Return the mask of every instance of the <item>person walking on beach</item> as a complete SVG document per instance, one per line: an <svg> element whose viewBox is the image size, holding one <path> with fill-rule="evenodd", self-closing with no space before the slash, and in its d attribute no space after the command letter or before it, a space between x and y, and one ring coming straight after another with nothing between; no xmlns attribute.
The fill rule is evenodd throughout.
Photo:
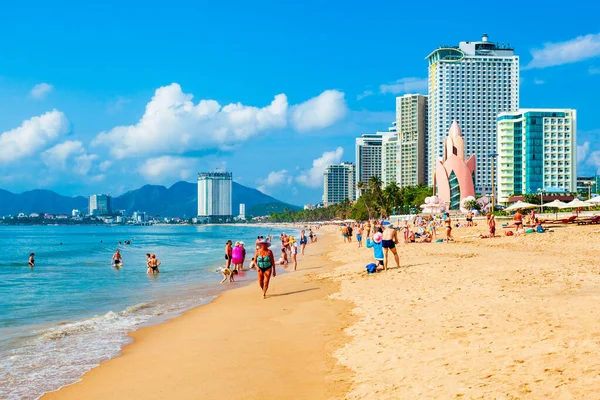
<svg viewBox="0 0 600 400"><path fill-rule="evenodd" d="M495 237L496 225L495 217L493 214L489 213L487 214L489 230L490 237Z"/></svg>
<svg viewBox="0 0 600 400"><path fill-rule="evenodd" d="M31 253L29 257L28 266L32 268L35 266L35 262L34 255L35 257L34 253Z"/></svg>
<svg viewBox="0 0 600 400"><path fill-rule="evenodd" d="M356 236L358 244L358 248L364 247L362 245L362 240L363 228L360 224L357 228L357 232Z"/></svg>
<svg viewBox="0 0 600 400"><path fill-rule="evenodd" d="M315 242L313 240L313 238L314 236L312 228L310 229L309 230L309 238L311 243Z"/></svg>
<svg viewBox="0 0 600 400"><path fill-rule="evenodd" d="M269 248L271 244L266 240L262 240L259 244L259 249L257 250L255 259L258 267L258 281L261 288L263 292L263 298L266 298L266 296L271 276L276 277L276 268L273 253Z"/></svg>
<svg viewBox="0 0 600 400"><path fill-rule="evenodd" d="M294 237L289 236L290 252L290 256L292 260L294 265L294 269L292 270L296 271L297 269L297 261L298 247Z"/></svg>
<svg viewBox="0 0 600 400"><path fill-rule="evenodd" d="M349 243L352 242L353 230L353 229L351 225L352 224L348 224L347 228L348 236L348 241Z"/></svg>
<svg viewBox="0 0 600 400"><path fill-rule="evenodd" d="M117 249L115 253L112 258L112 262L115 267L118 267L122 265L123 263L122 257L120 253L120 250Z"/></svg>
<svg viewBox="0 0 600 400"><path fill-rule="evenodd" d="M453 238L451 233L452 229L452 223L450 215L447 211L445 214L445 216L444 220L446 227L446 242L449 243L450 241L454 241L454 238Z"/></svg>
<svg viewBox="0 0 600 400"><path fill-rule="evenodd" d="M232 241L230 240L226 241L225 252L226 268L230 268L231 264L232 246Z"/></svg>
<svg viewBox="0 0 600 400"><path fill-rule="evenodd" d="M307 244L307 238L305 232L305 230L302 230L301 232L300 241L301 253L304 257L305 252L305 248Z"/></svg>
<svg viewBox="0 0 600 400"><path fill-rule="evenodd" d="M399 257L396 249L396 245L398 242L397 233L392 224L388 224L385 229L383 233L382 240L382 247L384 250L385 261L384 262L384 269L387 270L388 263L389 259L389 250L393 253L397 267L400 268Z"/></svg>

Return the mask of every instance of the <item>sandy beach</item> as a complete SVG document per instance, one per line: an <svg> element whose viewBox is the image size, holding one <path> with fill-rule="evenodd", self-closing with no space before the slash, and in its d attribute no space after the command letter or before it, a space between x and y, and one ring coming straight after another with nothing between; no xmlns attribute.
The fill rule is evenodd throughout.
<svg viewBox="0 0 600 400"><path fill-rule="evenodd" d="M310 247L297 272L274 279L270 298L262 300L256 284L226 292L211 304L193 309L172 321L133 332L134 343L125 348L122 356L109 361L85 375L82 381L47 395L43 399L129 399L138 398L165 399L447 399L452 398L545 399L600 398L600 335L595 318L600 314L600 266L597 261L599 226L562 226L549 233L487 239L473 237L486 228L481 226L453 230L457 243L399 244L401 267L367 276L364 266L373 259L371 249L357 249L356 243L344 244L333 228L321 228L319 243Z"/></svg>

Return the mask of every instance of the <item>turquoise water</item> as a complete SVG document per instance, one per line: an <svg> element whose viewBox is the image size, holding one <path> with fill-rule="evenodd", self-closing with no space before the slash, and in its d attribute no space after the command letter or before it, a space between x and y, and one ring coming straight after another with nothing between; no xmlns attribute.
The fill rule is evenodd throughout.
<svg viewBox="0 0 600 400"><path fill-rule="evenodd" d="M127 332L208 301L229 285L219 285L221 276L216 269L224 264L224 245L227 240L243 240L250 254L257 235L280 234L266 227L214 226L197 227L187 226L128 227L85 226L29 226L25 227L0 227L0 247L2 251L0 262L0 391L0 399L34 399L46 392L73 382L85 372L101 362L117 355L122 346L128 342ZM146 253L155 253L162 263L160 275L146 275ZM118 247L121 251L125 265L119 269L111 267L111 256ZM237 277L238 286L255 278L253 271ZM26 266L30 252L36 253L34 269ZM127 240L131 240L131 245L117 245Z"/></svg>

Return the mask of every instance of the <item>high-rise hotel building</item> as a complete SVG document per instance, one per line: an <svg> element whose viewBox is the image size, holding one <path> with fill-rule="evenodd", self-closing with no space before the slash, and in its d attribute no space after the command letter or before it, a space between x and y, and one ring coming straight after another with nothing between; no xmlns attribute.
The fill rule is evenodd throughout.
<svg viewBox="0 0 600 400"><path fill-rule="evenodd" d="M378 132L374 134L363 134L361 137L356 139L356 148L355 152L356 162L356 183L362 182L365 188L368 188L369 181L371 177L375 176L382 179L382 143L384 138L395 137L397 132L390 131L388 132ZM356 189L356 199L362 194Z"/></svg>
<svg viewBox="0 0 600 400"><path fill-rule="evenodd" d="M89 196L88 209L90 216L101 216L110 215L112 212L112 200L111 196L104 194L97 194Z"/></svg>
<svg viewBox="0 0 600 400"><path fill-rule="evenodd" d="M397 175L396 181L400 187L411 186L427 183L429 151L428 142L428 97L418 94L408 94L396 98L396 129L398 136L397 170L395 171Z"/></svg>
<svg viewBox="0 0 600 400"><path fill-rule="evenodd" d="M207 218L218 217L232 217L232 173L224 172L211 172L209 173L202 173L198 174L198 216Z"/></svg>
<svg viewBox="0 0 600 400"><path fill-rule="evenodd" d="M536 193L540 190L556 189L572 192L577 191L576 164L576 109L522 109L516 112L500 113L497 121L498 133L497 144L498 154L496 171L498 184L497 195L499 202L506 203L512 195Z"/></svg>
<svg viewBox="0 0 600 400"><path fill-rule="evenodd" d="M444 140L453 120L457 121L462 129L466 145L465 154L477 156L476 191L490 193L492 184L492 158L490 154L496 153L497 137L497 117L500 112L515 111L519 109L519 58L510 47L489 42L488 37L485 33L481 41L471 42L460 42L459 46L442 46L431 53L427 58L429 65L428 75L429 113L430 157L427 181L432 186L435 161L442 156Z"/></svg>
<svg viewBox="0 0 600 400"><path fill-rule="evenodd" d="M356 173L354 163L344 162L339 165L328 165L324 172L324 187L323 202L325 206L342 202L347 199L354 202L356 184L355 179Z"/></svg>

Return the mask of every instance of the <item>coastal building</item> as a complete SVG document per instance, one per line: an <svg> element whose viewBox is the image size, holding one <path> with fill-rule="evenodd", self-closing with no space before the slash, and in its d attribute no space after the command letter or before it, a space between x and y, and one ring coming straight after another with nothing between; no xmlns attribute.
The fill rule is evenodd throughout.
<svg viewBox="0 0 600 400"><path fill-rule="evenodd" d="M232 173L226 172L210 172L208 173L202 173L198 174L198 217L211 218L225 218L232 217Z"/></svg>
<svg viewBox="0 0 600 400"><path fill-rule="evenodd" d="M435 50L428 56L428 115L429 121L428 125L431 168L428 175L429 185L433 182L433 166L443 153L445 135L454 120L458 121L464 135L466 153L476 155L477 169L476 191L490 193L492 184L492 169L493 159L489 155L497 153L497 117L500 112L515 111L519 109L519 58L509 45L501 45L490 42L488 37L485 33L480 41L472 42L460 42L459 46L443 46Z"/></svg>
<svg viewBox="0 0 600 400"><path fill-rule="evenodd" d="M463 200L468 197L475 196L476 166L476 157L472 155L465 161L465 144L459 124L455 120L452 124L445 142L442 159L436 162L436 170L434 176L434 183L437 187L437 196L446 209L455 210L462 209L461 205Z"/></svg>
<svg viewBox="0 0 600 400"><path fill-rule="evenodd" d="M81 215L80 210L74 209L73 208L71 216L74 217L72 218L79 217Z"/></svg>
<svg viewBox="0 0 600 400"><path fill-rule="evenodd" d="M600 175L594 175L596 176L577 177L577 181L576 186L578 194L586 198L592 197L599 194L600 179Z"/></svg>
<svg viewBox="0 0 600 400"><path fill-rule="evenodd" d="M422 184L427 184L429 151L428 148L428 97L420 94L407 94L396 98L396 131L398 135L397 175L396 181L400 187L411 186Z"/></svg>
<svg viewBox="0 0 600 400"><path fill-rule="evenodd" d="M89 216L99 216L110 215L112 212L112 200L111 196L104 194L97 194L89 196Z"/></svg>
<svg viewBox="0 0 600 400"><path fill-rule="evenodd" d="M361 182L366 190L368 187L369 179L375 176L382 179L382 146L383 138L396 136L396 132L378 132L374 134L364 134L359 138L356 139L356 147L355 151L356 163L356 174L355 183ZM355 190L356 200L360 195L359 190Z"/></svg>
<svg viewBox="0 0 600 400"><path fill-rule="evenodd" d="M399 153L399 140L398 135L394 134L395 135L387 135L382 138L381 159L381 166L382 170L381 173L382 187L384 188L393 183L398 183L399 179L398 159Z"/></svg>
<svg viewBox="0 0 600 400"><path fill-rule="evenodd" d="M497 122L498 135L497 142L498 153L497 164L498 188L497 192L498 202L506 203L512 195L536 193L540 191L558 191L573 192L577 191L576 168L576 109L522 109L515 112L500 113Z"/></svg>
<svg viewBox="0 0 600 400"><path fill-rule="evenodd" d="M244 220L246 219L246 207L244 203L240 203L239 208L239 214L238 218Z"/></svg>
<svg viewBox="0 0 600 400"><path fill-rule="evenodd" d="M132 219L134 223L142 223L146 221L146 214L145 212L135 211L132 215Z"/></svg>
<svg viewBox="0 0 600 400"><path fill-rule="evenodd" d="M353 201L355 197L355 178L356 174L355 165L349 162L344 162L338 165L328 165L324 172L324 188L323 201L326 207L332 204L341 203L347 199Z"/></svg>
<svg viewBox="0 0 600 400"><path fill-rule="evenodd" d="M305 204L304 206L304 210L312 210L316 209L316 206L313 204Z"/></svg>

